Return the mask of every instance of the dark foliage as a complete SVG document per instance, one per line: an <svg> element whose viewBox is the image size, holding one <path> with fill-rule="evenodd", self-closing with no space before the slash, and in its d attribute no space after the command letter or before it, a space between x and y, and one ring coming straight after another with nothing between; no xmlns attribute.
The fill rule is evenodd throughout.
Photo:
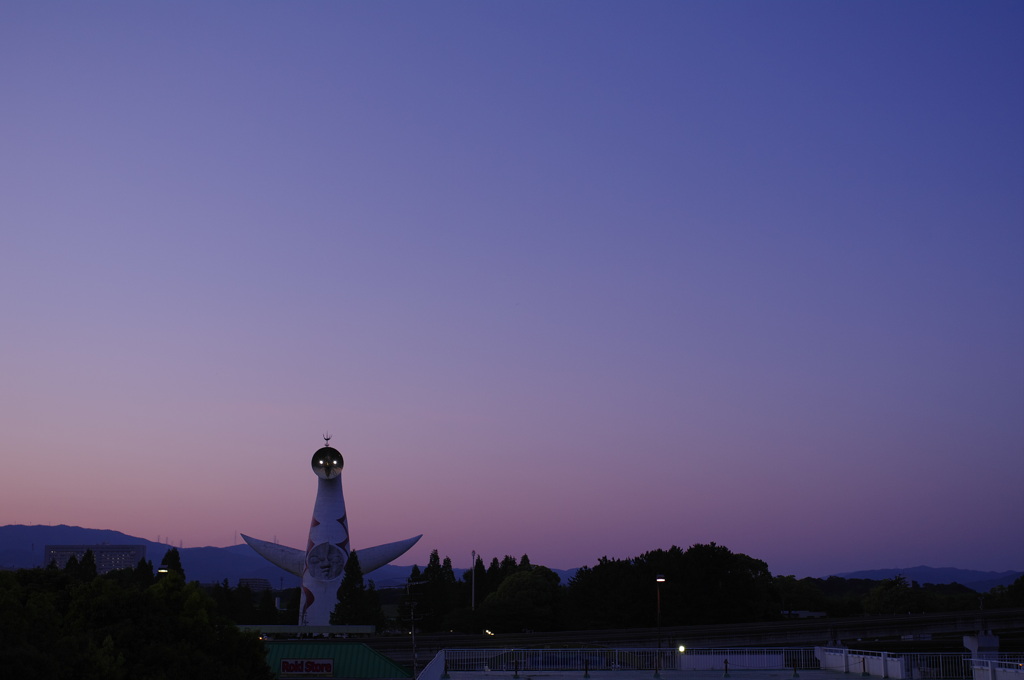
<svg viewBox="0 0 1024 680"><path fill-rule="evenodd" d="M380 629L385 623L379 600L373 583L365 584L357 553L353 550L346 563L342 580L337 593L338 601L331 615L330 622L335 625L373 625Z"/></svg>
<svg viewBox="0 0 1024 680"><path fill-rule="evenodd" d="M727 623L769 620L779 616L771 590L771 576L765 563L745 555L733 553L723 546L711 544L695 544L685 551L678 547L645 553L635 558L623 560L602 559L592 568L580 569L569 583L566 626L592 628L653 627L659 624L667 626L701 623ZM663 583L656 582L659 575L665 578Z"/></svg>
<svg viewBox="0 0 1024 680"><path fill-rule="evenodd" d="M70 563L66 569L47 568L0 573L0 640L0 664L11 677L42 677L55 679L117 680L129 678L160 680L186 677L200 679L271 678L262 644L255 635L242 632L219 612L215 603L196 582L186 584L180 573L170 572L155 579L151 563L141 562L138 567L96 576L94 562L90 570L88 554L80 563Z"/></svg>
<svg viewBox="0 0 1024 680"><path fill-rule="evenodd" d="M185 574L181 561L179 551L174 548L170 548L165 554L161 562L160 569L161 572L171 572L179 574L184 578Z"/></svg>
<svg viewBox="0 0 1024 680"><path fill-rule="evenodd" d="M849 579L833 576L826 579L806 578L797 580L792 576L778 576L772 580L781 611L806 610L833 617L955 611L975 609L983 602L978 593L960 584L920 584L908 581L901 576L883 580ZM994 606L1014 606L1003 603L999 594L1008 590L1001 587L995 589L989 601Z"/></svg>
<svg viewBox="0 0 1024 680"><path fill-rule="evenodd" d="M1024 607L1024 576L1020 576L1010 586L998 586L990 591L986 604L989 608L1008 607Z"/></svg>
<svg viewBox="0 0 1024 680"><path fill-rule="evenodd" d="M559 584L557 575L544 567L534 566L525 554L518 562L514 557L492 558L487 569L479 556L460 581L454 578L448 558L442 560L435 549L423 573L415 566L402 603L403 616L393 627L409 629L410 602L416 602L417 631L504 632L630 628L767 621L804 614L843 617L890 613L960 611L985 607L1024 606L1024 576L1009 586L996 587L982 599L975 591L959 584L919 584L900 577L881 580L832 577L821 579L772 576L765 562L713 543L651 551L629 559L601 558L595 566L580 568L567 584Z"/></svg>

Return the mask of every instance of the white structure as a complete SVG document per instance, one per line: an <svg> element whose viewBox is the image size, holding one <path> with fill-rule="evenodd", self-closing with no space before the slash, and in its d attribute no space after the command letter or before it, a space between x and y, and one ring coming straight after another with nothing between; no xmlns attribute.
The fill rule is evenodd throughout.
<svg viewBox="0 0 1024 680"><path fill-rule="evenodd" d="M341 476L344 461L342 455L334 448L329 446L330 435L326 435L324 446L313 455L311 466L318 478L318 487L306 550L304 551L252 538L243 534L242 538L262 557L291 573L301 577L301 593L299 625L329 625L331 614L337 602L337 593L351 549ZM366 574L388 563L403 554L417 542L421 534L409 539L358 550L360 569Z"/></svg>
<svg viewBox="0 0 1024 680"><path fill-rule="evenodd" d="M55 562L58 568L63 569L73 555L79 563L83 560L85 553L90 550L93 554L97 574L104 574L114 570L127 569L134 569L146 557L146 545L121 545L100 544L96 545L45 545L43 567Z"/></svg>
<svg viewBox="0 0 1024 680"><path fill-rule="evenodd" d="M969 669L975 680L1024 680L1024 671L1019 655L1003 655L996 652L987 653L984 659L973 653L897 653L875 651L853 650L842 647L815 647L815 655L820 663L821 670L836 671L847 674L853 673L893 680L912 680L920 678L938 678L965 677L965 669ZM990 634L978 635L990 641L998 638Z"/></svg>

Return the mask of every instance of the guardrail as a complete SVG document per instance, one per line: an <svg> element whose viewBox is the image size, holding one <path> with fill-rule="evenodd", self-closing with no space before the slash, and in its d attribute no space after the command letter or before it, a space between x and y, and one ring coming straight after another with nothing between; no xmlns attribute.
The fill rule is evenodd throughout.
<svg viewBox="0 0 1024 680"><path fill-rule="evenodd" d="M503 672L566 671L655 670L751 670L816 669L820 665L813 648L717 648L695 649L639 648L577 648L573 649L446 649L441 652L446 670L452 672Z"/></svg>
<svg viewBox="0 0 1024 680"><path fill-rule="evenodd" d="M1000 654L997 659L973 658L970 653L895 653L820 647L815 649L821 669L849 673L858 673L863 677L869 676L902 680L1010 680L1009 676L1004 676L998 672L1004 669L1024 673L1022 666L1024 659L1018 655ZM1012 680L1024 680L1023 675L1013 675ZM988 675L978 672L986 669L990 671ZM998 664L991 668L984 664Z"/></svg>
<svg viewBox="0 0 1024 680"><path fill-rule="evenodd" d="M765 647L779 645L791 647L829 645L835 640L854 646L857 640L927 634L937 635L959 633L969 634L985 631L1018 630L1024 627L1024 608L888 616L789 620L757 623L701 625L639 629L537 632L488 636L481 634L417 634L417 644L421 651L432 656L443 649L561 647L649 648L658 646L659 640L669 649L681 644L688 648ZM407 636L384 636L369 637L365 642L386 655L404 655L409 647Z"/></svg>
<svg viewBox="0 0 1024 680"><path fill-rule="evenodd" d="M557 649L509 648L443 649L418 676L418 680L443 680L451 673L511 673L513 677L529 672L580 672L584 678L591 672L612 671L654 671L656 677L658 671L722 671L727 678L731 671L792 671L794 678L799 670L821 670L898 680L1024 680L1024 657L1004 654L995 659L972 658L970 654L912 653L894 653L819 647L788 647L784 648L698 648L694 649L640 648L567 648Z"/></svg>

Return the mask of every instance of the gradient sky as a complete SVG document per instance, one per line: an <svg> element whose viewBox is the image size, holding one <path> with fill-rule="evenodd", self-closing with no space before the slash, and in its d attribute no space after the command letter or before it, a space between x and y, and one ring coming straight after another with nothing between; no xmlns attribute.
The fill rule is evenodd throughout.
<svg viewBox="0 0 1024 680"><path fill-rule="evenodd" d="M238 532L299 547L304 543L316 486L308 461L328 430L345 457L345 492L355 548L425 534L399 564L424 563L433 548L465 568L473 549L488 559L509 554L560 569L710 540L766 561L773 573L803 576L920 565L1024 571L1024 5L1020 2L20 2L0 1L0 524L76 524L193 546L234 544Z"/></svg>

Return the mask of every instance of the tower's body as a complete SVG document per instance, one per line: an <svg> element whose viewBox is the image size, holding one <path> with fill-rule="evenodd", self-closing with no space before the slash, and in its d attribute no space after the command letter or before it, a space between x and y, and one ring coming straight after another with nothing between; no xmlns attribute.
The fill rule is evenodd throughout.
<svg viewBox="0 0 1024 680"><path fill-rule="evenodd" d="M328 623L337 600L337 593L350 552L349 533L341 477L344 462L340 452L326 444L314 454L311 465L318 478L318 487L309 532L304 566L301 578L300 625L323 625Z"/></svg>
<svg viewBox="0 0 1024 680"><path fill-rule="evenodd" d="M277 566L301 578L301 591L299 625L320 626L330 624L330 617L337 603L337 594L351 550L349 539L348 524L341 479L344 462L342 454L328 444L330 437L325 435L325 445L314 454L311 465L318 478L317 493L305 551L251 538L243 534L242 538L260 555ZM409 539L358 550L360 566L365 575L397 558L415 544L422 536L418 535Z"/></svg>

